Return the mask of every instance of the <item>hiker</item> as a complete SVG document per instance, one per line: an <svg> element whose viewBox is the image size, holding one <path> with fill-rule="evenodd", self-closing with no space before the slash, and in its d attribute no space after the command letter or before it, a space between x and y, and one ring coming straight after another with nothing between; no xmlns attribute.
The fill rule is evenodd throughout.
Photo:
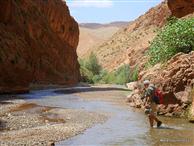
<svg viewBox="0 0 194 146"><path fill-rule="evenodd" d="M152 128L155 120L157 123L157 127L160 127L162 123L156 116L157 112L157 104L159 104L159 100L157 97L156 99L155 92L157 90L153 84L152 83L151 85L149 80L146 80L143 82L144 86L144 92L145 90L144 97L141 99L145 98L146 100L146 104L145 106L146 110L145 108L145 113L148 114L150 125Z"/></svg>

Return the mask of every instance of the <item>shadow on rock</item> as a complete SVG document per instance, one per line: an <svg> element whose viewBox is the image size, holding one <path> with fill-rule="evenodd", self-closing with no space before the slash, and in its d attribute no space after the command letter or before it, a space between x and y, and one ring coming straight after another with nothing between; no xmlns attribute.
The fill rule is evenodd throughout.
<svg viewBox="0 0 194 146"><path fill-rule="evenodd" d="M6 124L7 122L3 120L0 119L0 131L7 129L6 128Z"/></svg>
<svg viewBox="0 0 194 146"><path fill-rule="evenodd" d="M4 94L5 95L0 95L0 105L3 104L9 104L12 102L7 102L7 100L19 99L23 99L25 98L18 95Z"/></svg>

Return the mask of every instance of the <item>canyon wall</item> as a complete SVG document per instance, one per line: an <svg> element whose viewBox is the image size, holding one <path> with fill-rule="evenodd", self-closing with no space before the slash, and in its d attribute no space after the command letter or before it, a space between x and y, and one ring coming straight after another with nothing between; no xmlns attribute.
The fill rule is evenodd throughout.
<svg viewBox="0 0 194 146"><path fill-rule="evenodd" d="M48 84L56 84L71 85L77 83L80 77L76 51L79 39L79 30L77 22L71 17L66 3L61 0L8 0L4 1L0 1L0 93L15 92L25 92L29 90L29 83Z"/></svg>
<svg viewBox="0 0 194 146"><path fill-rule="evenodd" d="M168 4L169 8L171 11L173 16L179 17L180 18L186 15L194 12L194 0L168 0Z"/></svg>

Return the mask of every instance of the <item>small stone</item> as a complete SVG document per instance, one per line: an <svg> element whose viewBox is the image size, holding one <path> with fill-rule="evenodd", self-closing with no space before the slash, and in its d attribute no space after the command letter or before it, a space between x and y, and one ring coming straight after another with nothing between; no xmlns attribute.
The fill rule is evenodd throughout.
<svg viewBox="0 0 194 146"><path fill-rule="evenodd" d="M68 117L65 119L69 120L72 118Z"/></svg>
<svg viewBox="0 0 194 146"><path fill-rule="evenodd" d="M165 116L170 117L174 116L173 115L173 113L166 113Z"/></svg>

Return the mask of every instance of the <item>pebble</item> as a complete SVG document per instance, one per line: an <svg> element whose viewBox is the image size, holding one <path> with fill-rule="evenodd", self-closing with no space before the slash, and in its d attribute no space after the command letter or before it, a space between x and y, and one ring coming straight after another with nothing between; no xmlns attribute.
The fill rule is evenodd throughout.
<svg viewBox="0 0 194 146"><path fill-rule="evenodd" d="M71 118L69 117L67 117L66 120L71 120Z"/></svg>
<svg viewBox="0 0 194 146"><path fill-rule="evenodd" d="M55 110L55 113L61 115L62 117L66 117L67 121L64 123L50 123L48 119L44 121L39 117L42 117L41 113L38 113L39 111L36 113L29 113L25 111L15 112L12 113L4 112L4 116L0 117L2 119L6 121L7 123L6 122L7 131L3 131L0 138L0 142L5 144L7 146L16 146L29 145L29 146L33 145L40 146L47 146L49 140L51 146L52 145L53 145L55 140L56 141L66 139L67 137L71 137L78 134L82 132L93 125L98 123L106 119L106 116L95 113L84 111L68 109L62 109L59 111ZM9 143L12 142L12 144Z"/></svg>

